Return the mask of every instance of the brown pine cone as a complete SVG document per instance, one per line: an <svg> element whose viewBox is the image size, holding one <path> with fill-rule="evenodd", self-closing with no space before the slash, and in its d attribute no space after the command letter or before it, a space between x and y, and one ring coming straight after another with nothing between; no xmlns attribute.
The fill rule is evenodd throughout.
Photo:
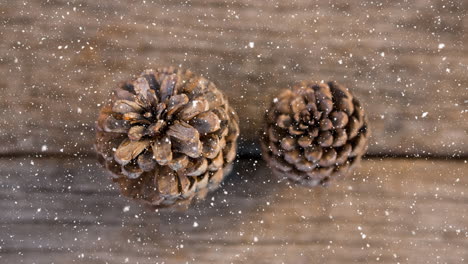
<svg viewBox="0 0 468 264"><path fill-rule="evenodd" d="M367 150L368 127L366 117L358 100L343 86L335 82L321 83L310 81L304 81L297 84L290 90L284 90L273 102L265 117L265 125L261 141L263 156L274 172L281 177L286 178L293 182L308 186L325 185L331 180L349 174Z"/></svg>
<svg viewBox="0 0 468 264"><path fill-rule="evenodd" d="M110 102L101 109L97 124L96 148L100 161L113 174L113 180L119 184L122 194L143 201L155 207L167 207L181 202L189 203L195 196L199 197L216 188L230 170L232 162L236 155L236 141L239 133L238 118L223 95L212 82L189 71L184 71L172 68L154 70L146 70L134 81L122 83L114 92Z"/></svg>

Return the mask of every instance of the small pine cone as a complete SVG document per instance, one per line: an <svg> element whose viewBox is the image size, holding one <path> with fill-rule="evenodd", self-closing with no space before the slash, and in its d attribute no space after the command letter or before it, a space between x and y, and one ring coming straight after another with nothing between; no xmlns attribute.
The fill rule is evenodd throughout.
<svg viewBox="0 0 468 264"><path fill-rule="evenodd" d="M365 114L358 100L343 86L335 82L323 83L304 81L295 85L292 89L281 92L279 96L273 100L271 107L265 115L265 125L261 141L263 156L274 172L281 177L286 178L293 182L308 186L325 185L331 180L349 174L367 150L367 140L369 131Z"/></svg>
<svg viewBox="0 0 468 264"><path fill-rule="evenodd" d="M236 141L239 134L238 118L223 95L212 82L189 71L183 71L172 68L154 70L147 70L131 82L124 82L115 90L109 103L101 109L97 124L96 148L101 163L112 173L114 181L118 183L123 195L143 201L154 207L166 207L181 203L188 204L195 197L201 197L209 190L216 189L229 171L236 154Z"/></svg>

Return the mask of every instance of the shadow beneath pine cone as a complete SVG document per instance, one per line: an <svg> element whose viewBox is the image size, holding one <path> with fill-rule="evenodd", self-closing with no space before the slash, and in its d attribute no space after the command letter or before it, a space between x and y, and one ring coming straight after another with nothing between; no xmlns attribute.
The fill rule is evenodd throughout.
<svg viewBox="0 0 468 264"><path fill-rule="evenodd" d="M218 189L210 193L202 200L195 200L188 209L174 208L176 209L166 208L157 210L145 208L141 206L142 221L151 222L151 228L156 228L159 232L153 232L157 235L162 235L169 230L168 235L182 235L185 233L195 231L200 228L201 224L206 224L214 231L223 229L228 224L231 228L244 221L246 217L257 213L259 205L264 204L267 200L271 199L281 186L277 184L277 180L270 170L263 164L254 159L247 160L237 160L231 173L227 175L224 181ZM145 210L150 212L143 213Z"/></svg>
<svg viewBox="0 0 468 264"><path fill-rule="evenodd" d="M214 192L208 194L204 200L193 203L191 207L186 210L162 209L149 212L142 207L140 213L140 222L145 223L137 228L133 225L121 230L123 236L132 238L137 241L145 238L145 244L149 241L155 246L161 246L174 248L188 240L200 239L206 243L226 243L239 244L246 243L245 239L251 240L250 236L262 229L264 233L272 233L276 231L262 225L266 219L272 219L272 215L281 214L288 216L293 216L298 214L295 210L301 210L305 205L310 204L310 216L316 219L317 226L328 221L328 213L332 208L334 201L343 199L342 195L328 195L328 189L334 187L326 187L308 188L294 185L284 181L280 181L264 163L255 159L245 159L236 161L233 171L228 175L220 188Z"/></svg>
<svg viewBox="0 0 468 264"><path fill-rule="evenodd" d="M94 158L75 158L20 158L4 162L0 186L6 187L2 193L4 198L1 203L7 213L0 216L0 223L18 228L15 232L25 232L25 236L47 241L52 249L69 248L91 252L112 258L122 255L140 256L141 251L156 256L174 255L191 259L191 255L183 254L201 254L205 248L216 250L223 245L242 246L249 245L259 239L263 245L290 243L294 236L309 241L315 241L314 233L330 223L330 210L344 199L343 186L311 189L279 182L265 163L256 159L240 159L235 162L233 170L227 177L219 189L207 195L206 199L195 203L186 211L163 209L156 211L120 195L118 187L113 184L107 173ZM58 240L52 235L47 235L47 230L55 230L63 234L63 240ZM305 227L312 232L300 232ZM100 248L92 246L97 240ZM112 250L112 255L106 254L107 250Z"/></svg>

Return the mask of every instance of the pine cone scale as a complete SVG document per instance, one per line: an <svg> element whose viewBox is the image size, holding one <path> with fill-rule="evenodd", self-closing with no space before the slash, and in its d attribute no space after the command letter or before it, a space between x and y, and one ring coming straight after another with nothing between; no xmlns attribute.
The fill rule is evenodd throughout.
<svg viewBox="0 0 468 264"><path fill-rule="evenodd" d="M172 151L172 143L168 136L167 138L167 136L160 138L156 139L152 145L153 157L153 158L158 164L163 166L166 165L172 161L173 154Z"/></svg>
<svg viewBox="0 0 468 264"><path fill-rule="evenodd" d="M149 146L150 142L149 140L139 141L124 140L119 146L115 152L114 157L114 158L119 164L124 165L128 164L129 162L135 158Z"/></svg>

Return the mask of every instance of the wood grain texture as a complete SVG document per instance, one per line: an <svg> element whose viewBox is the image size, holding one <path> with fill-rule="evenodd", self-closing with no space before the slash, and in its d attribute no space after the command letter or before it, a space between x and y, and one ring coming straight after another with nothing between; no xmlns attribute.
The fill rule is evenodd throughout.
<svg viewBox="0 0 468 264"><path fill-rule="evenodd" d="M0 5L0 114L0 154L41 152L45 144L49 153L63 153L91 152L97 111L118 81L127 79L147 68L170 65L188 68L213 80L230 98L232 105L240 114L244 148L254 142L261 123L262 114L277 91L302 79L337 80L348 86L362 102L369 115L374 138L368 153L374 154L466 156L468 137L468 44L468 2L435 0L382 1L351 3L347 0L338 0L334 2L301 0L280 2L239 0L233 1L204 0L182 1L100 1L31 0L27 1L8 1Z"/></svg>
<svg viewBox="0 0 468 264"><path fill-rule="evenodd" d="M364 161L361 168L352 176L327 188L309 189L291 186L284 182L277 182L262 162L243 160L236 164L234 171L220 189L186 211L150 211L118 195L118 191L111 185L107 174L91 159L16 158L0 160L0 263L118 263L234 263L462 263L468 260L468 198L467 161L383 160L373 159Z"/></svg>

